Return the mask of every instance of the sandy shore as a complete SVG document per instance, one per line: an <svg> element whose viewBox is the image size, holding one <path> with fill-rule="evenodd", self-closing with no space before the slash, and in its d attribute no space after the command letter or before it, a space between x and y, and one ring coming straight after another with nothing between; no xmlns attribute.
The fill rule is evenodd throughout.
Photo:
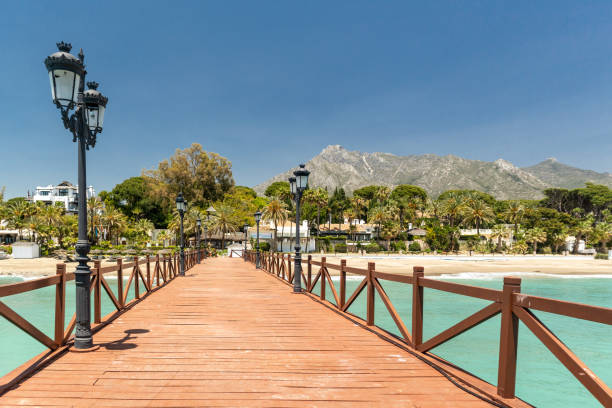
<svg viewBox="0 0 612 408"><path fill-rule="evenodd" d="M56 265L64 262L53 258L21 259L15 259L9 258L7 259L0 260L0 276L21 276L30 278L35 277L55 275L56 271ZM65 264L67 272L74 272L78 262L70 262ZM116 265L116 262L103 261L102 266ZM93 262L89 264L93 268ZM124 260L124 263L129 262Z"/></svg>
<svg viewBox="0 0 612 408"><path fill-rule="evenodd" d="M347 259L347 266L351 266L366 269L368 262L374 262L377 271L407 274L412 274L413 266L425 266L425 274L432 276L447 274L474 273L534 273L568 275L612 275L612 261L598 260L585 256L504 256L500 255L490 256L418 256L392 256L352 256L327 254L327 263L339 264L341 259ZM322 255L313 255L313 259L319 260ZM338 272L330 269L330 273L337 274Z"/></svg>
<svg viewBox="0 0 612 408"><path fill-rule="evenodd" d="M513 273L517 272L572 275L573 274L612 275L612 261L595 260L591 257L581 256L486 256L476 255L471 257L467 256L398 256L354 256L327 254L327 263L340 264L340 259L346 259L348 266L367 268L368 262L374 262L378 271L406 274L411 274L413 266L425 266L425 274L432 276L446 274L475 273ZM0 260L0 276L21 276L28 277L47 276L55 274L56 264L62 262L52 258L24 259L9 259ZM77 262L66 263L68 272L74 272ZM117 262L103 261L103 266L113 265ZM313 253L313 259L320 260L322 255ZM337 271L330 269L330 273L337 275Z"/></svg>

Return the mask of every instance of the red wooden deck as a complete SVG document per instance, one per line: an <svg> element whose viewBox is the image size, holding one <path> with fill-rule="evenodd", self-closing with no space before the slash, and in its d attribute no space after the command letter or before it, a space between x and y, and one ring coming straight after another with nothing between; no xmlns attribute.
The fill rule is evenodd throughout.
<svg viewBox="0 0 612 408"><path fill-rule="evenodd" d="M293 295L285 284L239 259L210 259L188 271L186 278L177 278L166 287L152 294L97 333L93 339L100 349L89 353L68 352L24 381L0 398L0 406L120 406L295 407L299 406L390 407L475 407L491 405L460 389L427 364L316 302L306 295Z"/></svg>

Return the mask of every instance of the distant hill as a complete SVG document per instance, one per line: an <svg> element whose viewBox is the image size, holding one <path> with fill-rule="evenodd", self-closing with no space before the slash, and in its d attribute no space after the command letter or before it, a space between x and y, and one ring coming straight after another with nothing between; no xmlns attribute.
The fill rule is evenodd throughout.
<svg viewBox="0 0 612 408"><path fill-rule="evenodd" d="M553 157L533 166L522 168L526 171L534 175L548 185L562 188L573 189L583 187L586 182L592 182L596 184L600 184L612 187L612 174L608 173L600 173L590 170L585 170L573 167L559 162Z"/></svg>
<svg viewBox="0 0 612 408"><path fill-rule="evenodd" d="M533 166L520 169L502 158L492 162L465 159L454 155L440 156L434 154L399 156L388 153L365 153L347 150L339 145L329 145L319 154L306 163L307 167L311 171L310 186L324 187L331 191L337 187L343 187L348 194L360 187L372 184L394 186L400 184L411 184L420 186L434 197L449 189L473 189L486 192L500 199L518 198L533 199L543 198L542 190L549 187L575 188L583 186L585 182L590 181L612 187L612 174L583 170L562 164L552 158ZM290 169L254 187L258 194L263 194L267 186L276 181L286 181L294 169Z"/></svg>

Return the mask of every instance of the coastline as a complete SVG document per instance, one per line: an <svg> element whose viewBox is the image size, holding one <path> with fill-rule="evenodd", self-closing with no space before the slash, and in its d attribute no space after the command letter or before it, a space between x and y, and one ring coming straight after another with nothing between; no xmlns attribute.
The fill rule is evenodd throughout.
<svg viewBox="0 0 612 408"><path fill-rule="evenodd" d="M460 255L369 255L364 256L341 254L311 254L313 260L319 261L322 256L326 257L328 263L339 265L341 259L347 259L347 266L367 269L368 262L375 262L377 271L408 275L412 274L412 266L424 266L426 276L439 276L446 278L450 275L461 277L476 274L480 276L490 275L498 277L515 273L535 277L539 275L543 277L558 276L612 276L612 261L596 260L591 257L576 255L563 256L559 255L528 255L524 256L504 255L476 255L472 256ZM12 276L27 279L54 275L56 270L56 264L63 262L54 258L20 259L8 258L0 261L0 276ZM74 272L77 262L66 263L67 272ZM103 260L102 266L116 265L115 261ZM339 275L339 271L329 268L330 275ZM89 266L94 266L92 261ZM313 272L317 269L315 265Z"/></svg>
<svg viewBox="0 0 612 408"><path fill-rule="evenodd" d="M312 259L318 261L325 255L328 263L339 264L341 259L347 259L347 266L367 269L368 262L375 262L377 271L408 275L412 275L412 266L424 266L426 276L433 276L471 274L488 274L500 276L516 273L521 274L533 274L529 276L572 275L608 275L612 276L612 261L596 260L591 257L576 255L563 256L559 255L529 255L525 256L503 255L487 256L477 255L472 256L462 255L419 255L363 256L324 254L312 254ZM330 275L338 275L340 271L329 269Z"/></svg>

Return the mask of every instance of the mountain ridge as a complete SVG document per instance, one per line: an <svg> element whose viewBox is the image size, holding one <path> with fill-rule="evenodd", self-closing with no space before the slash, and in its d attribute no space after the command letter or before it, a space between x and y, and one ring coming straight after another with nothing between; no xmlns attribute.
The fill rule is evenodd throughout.
<svg viewBox="0 0 612 408"><path fill-rule="evenodd" d="M316 187L324 187L331 191L337 187L343 187L348 194L360 187L373 184L386 185L390 187L400 184L412 184L422 187L432 196L437 196L444 191L452 189L473 189L486 192L500 199L535 199L542 198L544 189L552 187L567 188L571 189L581 187L588 181L612 187L612 175L573 167L559 162L552 157L534 165L521 168L502 158L491 162L467 159L451 154L443 156L431 154L399 156L391 153L350 151L339 145L329 145L305 164L311 172L310 185ZM276 181L286 181L295 168L277 175L253 188L259 194L263 194L267 186Z"/></svg>

